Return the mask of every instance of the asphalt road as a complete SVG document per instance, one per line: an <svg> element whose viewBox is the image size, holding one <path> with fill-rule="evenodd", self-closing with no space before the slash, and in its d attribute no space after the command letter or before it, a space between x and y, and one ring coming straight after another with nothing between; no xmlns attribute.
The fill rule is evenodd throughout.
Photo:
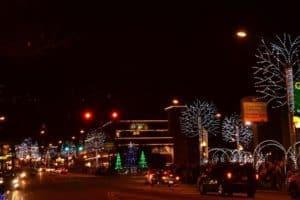
<svg viewBox="0 0 300 200"><path fill-rule="evenodd" d="M169 199L176 200L182 200L186 199L193 200L205 200L232 199L236 200L243 199L247 199L246 195L240 194L235 195L232 197L220 197L214 194L202 196L199 194L194 186L186 185L180 185L175 187L169 188L163 185L153 186L145 185L140 177L97 177L82 175L76 175L72 174L68 175L50 175L44 174L42 175L30 180L26 187L22 190L11 192L9 199L12 200L165 200ZM281 192L275 192L259 191L254 199L263 200L283 200L290 199L287 193Z"/></svg>

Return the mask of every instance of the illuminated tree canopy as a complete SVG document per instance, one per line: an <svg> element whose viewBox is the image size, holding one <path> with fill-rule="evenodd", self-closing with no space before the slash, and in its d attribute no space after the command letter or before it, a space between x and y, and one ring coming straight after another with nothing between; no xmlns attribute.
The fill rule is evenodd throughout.
<svg viewBox="0 0 300 200"><path fill-rule="evenodd" d="M284 34L283 37L276 36L274 42L267 42L262 38L260 45L257 50L256 56L257 62L257 66L253 67L254 69L254 77L256 90L259 94L261 99L267 102L267 103L271 103L273 107L280 107L288 104L292 112L294 109L294 105L293 90L295 81L299 80L300 76L299 59L298 55L300 46L300 36L293 38L288 34Z"/></svg>
<svg viewBox="0 0 300 200"><path fill-rule="evenodd" d="M94 152L99 151L103 148L105 140L105 136L104 132L98 129L96 129L87 134L87 136L85 142L85 148L87 151L88 152Z"/></svg>
<svg viewBox="0 0 300 200"><path fill-rule="evenodd" d="M253 137L253 133L250 127L245 126L239 115L235 114L225 118L222 125L222 134L223 140L229 143L236 143L237 145L241 145L244 147L248 147L249 145L252 141Z"/></svg>
<svg viewBox="0 0 300 200"><path fill-rule="evenodd" d="M187 136L190 137L194 137L199 135L199 132L204 131L201 129L205 129L209 134L216 134L216 130L218 122L217 118L216 120L216 115L217 111L216 106L212 103L211 103L205 101L197 100L192 103L192 104L187 106L186 110L182 112L182 114L180 120L182 132Z"/></svg>

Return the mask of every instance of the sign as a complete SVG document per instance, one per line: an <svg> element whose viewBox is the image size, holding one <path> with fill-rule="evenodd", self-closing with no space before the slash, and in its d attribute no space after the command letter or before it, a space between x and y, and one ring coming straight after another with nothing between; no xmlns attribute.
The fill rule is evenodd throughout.
<svg viewBox="0 0 300 200"><path fill-rule="evenodd" d="M300 116L300 82L296 82L295 85L294 93L295 103L295 114L296 116Z"/></svg>
<svg viewBox="0 0 300 200"><path fill-rule="evenodd" d="M293 117L293 121L294 123L296 128L300 128L300 117L295 116Z"/></svg>
<svg viewBox="0 0 300 200"><path fill-rule="evenodd" d="M266 122L268 121L267 110L267 105L265 102L257 101L258 100L254 97L247 97L243 99L242 100L242 113L244 122Z"/></svg>

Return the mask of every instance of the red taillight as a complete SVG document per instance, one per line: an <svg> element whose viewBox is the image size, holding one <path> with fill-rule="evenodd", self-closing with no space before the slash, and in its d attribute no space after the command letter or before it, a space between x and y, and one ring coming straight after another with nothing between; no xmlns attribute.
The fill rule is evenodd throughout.
<svg viewBox="0 0 300 200"><path fill-rule="evenodd" d="M232 174L233 173L229 172L226 174L227 178L227 179L231 179L232 178Z"/></svg>
<svg viewBox="0 0 300 200"><path fill-rule="evenodd" d="M256 180L259 180L259 174L256 174L255 176Z"/></svg>

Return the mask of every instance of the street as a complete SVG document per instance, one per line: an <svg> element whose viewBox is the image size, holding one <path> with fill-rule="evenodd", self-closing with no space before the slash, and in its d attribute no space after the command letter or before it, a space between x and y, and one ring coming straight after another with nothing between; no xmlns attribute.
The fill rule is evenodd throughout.
<svg viewBox="0 0 300 200"><path fill-rule="evenodd" d="M206 199L210 200L221 199L247 199L244 194L237 194L232 197L220 197L214 194L202 196L199 194L194 186L186 185L181 185L170 188L164 185L159 185L153 186L145 185L141 177L97 177L85 175L76 175L72 174L66 175L44 174L31 179L24 189L10 193L9 200L87 200L85 199L92 200L128 200L159 200L170 199L174 200L193 199L199 199L197 200ZM290 199L287 193L282 192L260 191L257 194L255 199L262 200L281 200Z"/></svg>

